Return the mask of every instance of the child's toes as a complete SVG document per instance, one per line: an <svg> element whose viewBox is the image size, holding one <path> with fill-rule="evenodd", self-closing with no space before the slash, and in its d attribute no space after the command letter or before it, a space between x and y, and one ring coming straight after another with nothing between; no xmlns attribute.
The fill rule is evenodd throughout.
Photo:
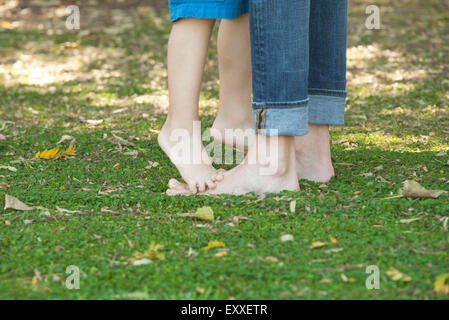
<svg viewBox="0 0 449 320"><path fill-rule="evenodd" d="M212 179L207 179L206 182L207 187L212 190L216 188L216 186L214 182L213 183Z"/></svg>
<svg viewBox="0 0 449 320"><path fill-rule="evenodd" d="M192 194L196 194L198 191L197 187L197 183L195 182L192 182L188 183L188 185L189 189Z"/></svg>
<svg viewBox="0 0 449 320"><path fill-rule="evenodd" d="M198 187L198 191L201 193L205 192L206 188L206 185L204 181L201 181L197 183Z"/></svg>
<svg viewBox="0 0 449 320"><path fill-rule="evenodd" d="M175 179L170 179L168 183L168 185L169 189L178 190L183 190L184 188L182 184L178 181Z"/></svg>

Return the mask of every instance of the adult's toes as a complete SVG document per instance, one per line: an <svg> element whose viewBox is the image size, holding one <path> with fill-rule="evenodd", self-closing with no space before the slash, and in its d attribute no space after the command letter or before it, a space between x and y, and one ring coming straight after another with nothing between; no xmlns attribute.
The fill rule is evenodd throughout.
<svg viewBox="0 0 449 320"><path fill-rule="evenodd" d="M215 181L222 181L224 178L224 172L222 171L218 171L212 175L212 180Z"/></svg>

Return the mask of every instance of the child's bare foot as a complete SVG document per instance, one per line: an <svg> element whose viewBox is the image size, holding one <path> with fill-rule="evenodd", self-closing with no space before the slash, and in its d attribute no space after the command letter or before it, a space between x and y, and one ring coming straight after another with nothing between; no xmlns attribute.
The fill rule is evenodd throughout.
<svg viewBox="0 0 449 320"><path fill-rule="evenodd" d="M299 179L305 179L317 182L328 182L334 175L334 170L332 163L330 152L329 131L329 125L319 125L309 124L309 129L310 131L307 135L295 138L296 162L296 166Z"/></svg>
<svg viewBox="0 0 449 320"><path fill-rule="evenodd" d="M238 195L253 192L257 194L268 193L278 193L284 190L299 191L298 179L295 167L295 161L294 142L292 137L279 137L279 142L275 157L265 158L259 154L256 145L261 142L258 142L249 147L248 154L243 163L226 173L223 181L217 183L217 187L212 190L208 190L203 194L231 194ZM187 185L181 183L174 179L170 179L167 195L188 195L192 194ZM258 158L254 161L256 153ZM272 138L263 137L267 140Z"/></svg>
<svg viewBox="0 0 449 320"><path fill-rule="evenodd" d="M215 141L241 151L248 151L248 145L252 131L251 115L243 117L237 113L236 115L231 115L232 110L228 108L221 108L215 120L211 129L211 136ZM245 108L250 108L250 106L245 106L240 109L242 110Z"/></svg>
<svg viewBox="0 0 449 320"><path fill-rule="evenodd" d="M203 192L209 189L214 189L216 186L215 182L223 180L223 174L215 169L201 141L201 129L197 130L193 129L193 131L184 129L173 129L167 122L162 129L158 137L158 142L160 146L176 167L187 184L189 191L194 194L198 192Z"/></svg>

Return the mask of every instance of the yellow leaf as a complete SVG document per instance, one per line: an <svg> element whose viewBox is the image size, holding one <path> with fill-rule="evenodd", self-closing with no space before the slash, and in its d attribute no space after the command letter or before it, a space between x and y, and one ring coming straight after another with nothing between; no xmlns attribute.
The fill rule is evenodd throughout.
<svg viewBox="0 0 449 320"><path fill-rule="evenodd" d="M337 244L337 242L336 238L332 237L330 237L330 241L334 244Z"/></svg>
<svg viewBox="0 0 449 320"><path fill-rule="evenodd" d="M7 22L9 21L2 20L0 24L1 26L2 27L6 29L10 29L11 27L11 23Z"/></svg>
<svg viewBox="0 0 449 320"><path fill-rule="evenodd" d="M214 214L212 208L208 206L206 206L204 207L198 208L194 215L194 217L200 220L209 221L213 221L214 219Z"/></svg>
<svg viewBox="0 0 449 320"><path fill-rule="evenodd" d="M323 278L323 280L322 278L320 282L323 283L328 283L332 282L332 280L327 278Z"/></svg>
<svg viewBox="0 0 449 320"><path fill-rule="evenodd" d="M222 257L226 255L227 255L227 251L220 251L216 253L213 255L216 257Z"/></svg>
<svg viewBox="0 0 449 320"><path fill-rule="evenodd" d="M209 241L207 246L203 249L208 250L212 248L219 247L225 247L225 243L221 241L213 240L214 241Z"/></svg>
<svg viewBox="0 0 449 320"><path fill-rule="evenodd" d="M409 276L401 272L395 268L394 267L390 267L388 271L386 273L390 278L391 280L395 281L399 281L408 282L412 280L413 279Z"/></svg>
<svg viewBox="0 0 449 320"><path fill-rule="evenodd" d="M70 145L63 153L63 155L68 156L74 156L76 155L76 151L74 146Z"/></svg>
<svg viewBox="0 0 449 320"><path fill-rule="evenodd" d="M446 281L449 280L449 273L447 273L445 274L439 275L436 279L434 285L434 291L438 293L447 294L445 295L449 294L449 283L447 284L446 285Z"/></svg>
<svg viewBox="0 0 449 320"><path fill-rule="evenodd" d="M48 150L47 149L41 152L36 153L35 158L46 159L55 159L64 156L74 156L76 155L76 151L74 147L73 146L69 146L67 150L60 150L59 148L55 148Z"/></svg>
<svg viewBox="0 0 449 320"><path fill-rule="evenodd" d="M66 49L75 49L79 48L80 44L77 42L67 42L63 44L63 48Z"/></svg>
<svg viewBox="0 0 449 320"><path fill-rule="evenodd" d="M165 258L164 254L162 253L160 253L157 251L163 248L163 246L152 242L149 247L149 249L145 252L148 257L153 260L159 259L160 260L164 260Z"/></svg>
<svg viewBox="0 0 449 320"><path fill-rule="evenodd" d="M320 248L325 246L328 245L324 242L316 241L318 242L313 242L311 246L310 245L310 249Z"/></svg>
<svg viewBox="0 0 449 320"><path fill-rule="evenodd" d="M34 285L38 284L37 283L37 278L35 275L32 279L31 283Z"/></svg>
<svg viewBox="0 0 449 320"><path fill-rule="evenodd" d="M114 169L118 169L120 166L120 164L118 163L113 166Z"/></svg>
<svg viewBox="0 0 449 320"><path fill-rule="evenodd" d="M178 214L179 216L186 217L196 218L196 219L210 222L214 221L214 214L212 208L208 206L204 207L202 207L197 209L195 213L182 213Z"/></svg>

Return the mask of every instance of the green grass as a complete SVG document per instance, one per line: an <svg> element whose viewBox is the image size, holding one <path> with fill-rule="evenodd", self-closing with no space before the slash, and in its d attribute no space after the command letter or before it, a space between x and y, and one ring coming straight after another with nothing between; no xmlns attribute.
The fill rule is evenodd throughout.
<svg viewBox="0 0 449 320"><path fill-rule="evenodd" d="M301 191L268 195L167 197L165 192L168 179L180 176L159 147L155 138L165 118L167 89L165 67L166 42L170 28L167 11L125 9L116 14L115 34L107 34L101 19L77 32L66 32L61 19L33 18L30 23L11 30L0 30L0 127L7 140L0 142L0 166L14 166L17 172L0 169L1 195L12 195L31 205L48 208L25 212L0 209L0 299L113 299L117 298L182 299L448 299L432 290L436 277L449 271L449 232L444 230L442 218L449 216L449 198L428 199L386 198L397 194L403 181L413 178L429 189L449 190L449 68L448 1L377 1L382 11L383 30L367 30L364 26L366 2L351 0L350 13L349 91L346 127L332 129L332 153L337 176L328 184L300 181ZM218 94L216 54L214 39L207 68L201 105L203 127L210 126L216 113ZM35 152L53 148L64 133L76 138L77 156L70 159L34 160ZM136 251L144 252L152 242L163 245L164 259L140 267L127 263ZM201 206L212 206L216 219L212 224L179 217L177 213L194 211ZM69 290L65 287L66 267L74 264L81 269L80 290ZM380 290L366 290L365 283L369 264L380 268ZM103 138L113 132L135 143L135 147L119 147ZM413 278L410 282L393 281L385 274L390 265ZM209 240L224 241L229 253L223 257L213 256L220 249L204 250ZM61 44L68 41L81 41L80 50L61 49ZM309 248L314 241L326 242L327 246L316 249ZM282 234L293 234L294 241L281 242ZM159 162L159 166L147 170L148 160ZM83 11L93 15L103 10L91 8ZM105 120L93 127L86 120ZM289 205L295 199L296 211L290 212ZM400 222L415 217L422 219L409 223ZM136 158L124 153L137 150ZM36 27L39 21L46 26L41 30ZM343 282L342 274L352 280ZM125 24L133 16L132 26ZM332 245L330 237L339 241Z"/></svg>

